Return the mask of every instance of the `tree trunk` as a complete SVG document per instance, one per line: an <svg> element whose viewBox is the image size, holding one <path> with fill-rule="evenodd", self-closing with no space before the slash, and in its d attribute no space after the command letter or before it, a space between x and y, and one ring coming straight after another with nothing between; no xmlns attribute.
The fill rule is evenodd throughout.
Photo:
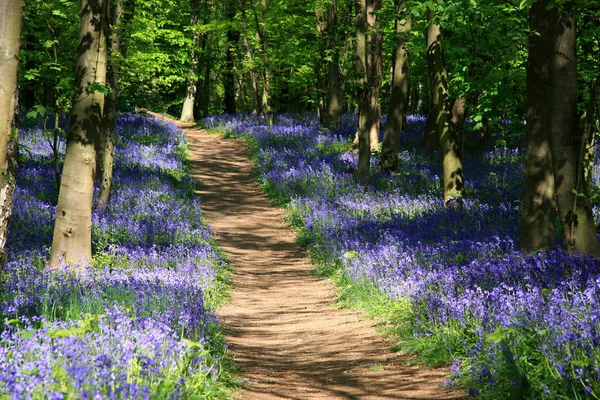
<svg viewBox="0 0 600 400"><path fill-rule="evenodd" d="M227 32L226 67L224 74L224 93L225 113L230 114L236 114L237 110L236 108L235 83L235 55L237 51L237 47L240 36L240 32L234 29L230 26ZM228 20L233 21L236 13L235 2L228 0L226 13Z"/></svg>
<svg viewBox="0 0 600 400"><path fill-rule="evenodd" d="M600 132L600 126L596 125L596 116L600 117L600 113L596 115L597 104L600 97L600 74L590 89L590 99L584 117L584 142L586 147L583 160L584 166L584 177L586 193L589 197L591 190L593 175L594 149L595 139L595 134Z"/></svg>
<svg viewBox="0 0 600 400"><path fill-rule="evenodd" d="M585 145L582 141L582 135L578 127L577 104L577 57L576 14L569 5L557 11L556 22L552 25L553 30L550 59L550 97L552 102L549 115L553 165L558 209L565 236L566 251L598 256L600 252L600 247L595 229L590 201L585 194L583 174L583 161Z"/></svg>
<svg viewBox="0 0 600 400"><path fill-rule="evenodd" d="M91 218L96 158L95 144L99 136L102 123L104 100L104 95L89 85L104 85L106 78L107 48L104 36L106 20L105 15L105 0L82 0L80 36L76 66L76 96L73 102L71 122L67 140L67 147L58 201L51 254L49 264L53 267L64 264L85 266L92 257L91 240L92 223Z"/></svg>
<svg viewBox="0 0 600 400"><path fill-rule="evenodd" d="M455 200L460 202L464 188L462 163L460 158L456 134L452 121L449 97L449 87L448 76L445 66L443 56L442 34L440 26L434 22L434 15L430 12L430 22L427 29L427 52L432 94L432 107L429 114L425 134L428 146L432 147L435 141L439 142L443 159L443 180L444 184L443 193L444 201L447 205Z"/></svg>
<svg viewBox="0 0 600 400"><path fill-rule="evenodd" d="M118 80L120 72L121 44L121 21L123 10L123 0L116 0L110 10L111 28L109 32L109 44L111 56L108 66L107 75L107 81L112 89L110 94L105 97L103 128L101 134L100 146L101 152L100 165L98 171L101 178L97 209L101 213L105 212L108 205L113 178L114 156L114 139L116 126L117 112L118 88ZM111 5L107 3L107 10Z"/></svg>
<svg viewBox="0 0 600 400"><path fill-rule="evenodd" d="M326 78L324 77L322 65L327 56L327 48L326 35L328 34L327 29L327 23L326 12L322 6L317 5L315 12L317 36L317 49L314 68L316 80L317 110L317 114L319 118L319 122L321 126L328 126L327 115L327 97L325 92Z"/></svg>
<svg viewBox="0 0 600 400"><path fill-rule="evenodd" d="M342 115L343 89L340 80L340 59L338 45L338 28L337 5L337 0L332 0L327 9L327 32L328 34L327 47L331 54L331 59L328 63L328 71L327 112L327 126L332 129L338 130Z"/></svg>
<svg viewBox="0 0 600 400"><path fill-rule="evenodd" d="M253 7L256 27L259 40L261 44L263 69L262 73L263 83L263 87L261 105L262 116L269 116L271 112L270 101L271 77L270 65L268 52L269 48L267 22L267 0L260 0L261 12L261 21L259 22L258 14ZM272 122L272 116L271 118L271 124Z"/></svg>
<svg viewBox="0 0 600 400"><path fill-rule="evenodd" d="M368 90L369 112L369 125L370 145L371 151L376 151L379 146L379 133L381 122L381 103L380 103L382 79L382 44L383 38L378 25L376 12L381 8L381 0L367 0L367 21L368 25L367 44L367 70Z"/></svg>
<svg viewBox="0 0 600 400"><path fill-rule="evenodd" d="M256 70L254 63L254 58L251 47L249 39L247 25L246 4L245 0L241 0L242 24L243 31L244 47L246 52L246 56L248 63L250 67L249 72L251 84L253 105L252 114L257 115L261 113L261 103L260 98L258 78Z"/></svg>
<svg viewBox="0 0 600 400"><path fill-rule="evenodd" d="M387 122L384 131L380 164L382 170L392 170L397 171L399 168L398 154L400 150L401 142L401 135L407 110L408 96L408 81L409 55L407 45L410 39L410 33L412 22L410 17L401 17L406 0L396 0L396 11L397 17L395 22L396 26L397 40L392 66L392 90Z"/></svg>
<svg viewBox="0 0 600 400"><path fill-rule="evenodd" d="M550 39L549 41L550 25L547 8L548 0L533 3L529 12L529 22L530 28L527 67L527 90L526 137L527 147L525 165L525 180L522 216L520 228L520 247L522 252L528 253L552 247L554 242L555 235L554 224L556 216L556 200L554 176L552 170L552 160L550 144L548 113L550 104L549 69Z"/></svg>
<svg viewBox="0 0 600 400"><path fill-rule="evenodd" d="M198 57L197 50L199 46L200 36L196 29L194 30L193 37L193 47L190 52L190 65L187 90L186 93L186 97L184 102L180 119L181 122L195 122L194 110L195 100L197 89L196 85L198 78ZM190 25L193 26L197 25L199 20L199 0L191 0L191 8L192 6Z"/></svg>
<svg viewBox="0 0 600 400"><path fill-rule="evenodd" d="M8 234L8 225L13 207L13 198L16 180L17 144L16 128L15 117L17 110L17 73L22 21L24 4L23 0L7 0L0 5L0 276L2 275L5 259L5 250Z"/></svg>
<svg viewBox="0 0 600 400"><path fill-rule="evenodd" d="M367 183L370 175L370 153L371 151L369 125L369 100L367 84L367 58L366 54L367 48L366 41L367 19L367 0L356 0L357 9L356 28L356 55L355 60L357 80L357 92L359 112L359 117L357 134L359 154L358 173L358 180L359 184L364 185Z"/></svg>

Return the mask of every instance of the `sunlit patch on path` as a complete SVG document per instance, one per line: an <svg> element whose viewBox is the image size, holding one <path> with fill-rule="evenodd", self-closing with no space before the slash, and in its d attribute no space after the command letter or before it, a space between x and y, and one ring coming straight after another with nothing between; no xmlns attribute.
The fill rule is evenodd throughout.
<svg viewBox="0 0 600 400"><path fill-rule="evenodd" d="M449 371L428 369L410 364L407 358L391 352L374 327L374 323L361 317L359 313L334 308L335 290L329 283L310 274L313 267L295 240L294 234L285 222L284 214L264 196L251 175L252 165L248 160L248 150L242 142L227 140L195 129L189 126L183 126L190 142L192 173L198 184L198 191L206 218L218 237L218 241L235 271L233 296L230 303L219 312L227 328L229 344L246 383L240 397L247 399L453 399L460 398L462 394L444 389L441 385Z"/></svg>

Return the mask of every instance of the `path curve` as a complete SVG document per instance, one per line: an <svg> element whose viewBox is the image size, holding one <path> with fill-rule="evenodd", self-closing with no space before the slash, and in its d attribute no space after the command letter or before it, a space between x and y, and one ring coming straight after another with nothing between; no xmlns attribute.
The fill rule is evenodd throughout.
<svg viewBox="0 0 600 400"><path fill-rule="evenodd" d="M217 236L217 242L228 258L234 272L232 300L218 312L226 327L227 341L246 382L240 396L245 399L459 399L463 394L442 388L442 383L449 371L445 369L431 369L408 364L407 358L392 352L376 330L373 321L364 318L356 311L341 310L335 307L336 291L331 283L310 274L314 267L296 242L295 234L285 221L285 214L266 198L251 175L253 167L247 146L241 141L229 140L181 124L190 142L191 171L196 182L205 217Z"/></svg>

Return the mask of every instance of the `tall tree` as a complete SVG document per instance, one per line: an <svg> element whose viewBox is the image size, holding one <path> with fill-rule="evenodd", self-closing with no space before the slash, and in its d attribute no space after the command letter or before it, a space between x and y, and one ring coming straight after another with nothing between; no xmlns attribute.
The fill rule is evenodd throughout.
<svg viewBox="0 0 600 400"><path fill-rule="evenodd" d="M195 122L194 112L194 108L197 89L196 83L198 78L198 55L197 50L199 46L200 36L197 27L199 19L199 0L191 0L191 8L190 25L192 29L193 40L192 47L190 51L190 64L188 78L188 83L186 93L186 97L183 106L180 121L185 122Z"/></svg>
<svg viewBox="0 0 600 400"><path fill-rule="evenodd" d="M123 6L123 0L115 0L111 10L109 1L107 1L107 17L110 16L110 28L106 35L110 50L110 55L107 72L107 80L111 89L105 99L103 124L99 142L98 171L100 178L100 189L98 199L97 209L101 212L105 211L108 205L113 176L114 152L114 138L116 126L117 110L119 71L122 57L121 38Z"/></svg>
<svg viewBox="0 0 600 400"><path fill-rule="evenodd" d="M8 223L13 209L13 196L15 189L17 152L15 118L14 118L17 108L17 71L18 67L20 42L24 3L22 0L9 0L0 4L0 275L3 269L5 258L5 247L8 235Z"/></svg>
<svg viewBox="0 0 600 400"><path fill-rule="evenodd" d="M228 20L226 56L226 66L224 80L224 94L225 112L229 114L236 114L235 66L235 55L240 37L240 32L235 27L233 22L237 11L236 5L236 1L232 0L228 0L225 4L226 9L225 14Z"/></svg>
<svg viewBox="0 0 600 400"><path fill-rule="evenodd" d="M442 155L443 173L443 197L446 205L456 201L460 202L464 189L462 161L461 162L456 132L452 120L450 101L448 75L445 65L444 59L441 27L435 20L435 13L430 10L430 18L427 30L427 58L428 62L432 95L432 103L427 122L425 136L429 138L433 137L440 145Z"/></svg>
<svg viewBox="0 0 600 400"><path fill-rule="evenodd" d="M520 247L523 252L529 252L552 247L554 243L555 234L554 227L556 216L556 198L554 176L552 170L552 161L549 130L550 84L550 56L551 51L550 30L555 10L548 10L549 0L542 0L534 3L529 10L529 21L530 29L528 49L528 57L526 70L527 76L527 92L526 139L527 145L525 165L525 178L524 195L520 233Z"/></svg>
<svg viewBox="0 0 600 400"><path fill-rule="evenodd" d="M397 41L393 54L392 69L392 90L387 122L384 131L380 164L381 168L385 170L398 170L399 166L398 159L398 154L400 150L402 129L406 117L408 102L408 79L409 59L408 46L412 24L412 20L410 16L405 15L405 6L406 0L395 0L396 14L395 25L396 29Z"/></svg>
<svg viewBox="0 0 600 400"><path fill-rule="evenodd" d="M355 61L357 81L357 91L359 115L357 135L359 152L358 175L358 182L363 185L366 184L370 175L370 161L371 145L370 141L369 104L368 79L367 56L367 40L366 36L367 28L367 0L356 0L357 15L356 20L356 50Z"/></svg>
<svg viewBox="0 0 600 400"><path fill-rule="evenodd" d="M577 36L576 25L577 17L574 6L567 4L557 7L556 19L552 19L551 51L550 56L550 95L551 103L549 115L552 155L558 210L565 237L566 249L570 252L579 252L590 255L600 255L600 248L594 224L591 204L585 193L583 162L586 144L582 137L578 124L577 105Z"/></svg>
<svg viewBox="0 0 600 400"><path fill-rule="evenodd" d="M267 0L260 0L259 4L260 10L260 20L255 8L253 6L257 34L261 45L263 88L262 94L261 109L262 114L266 116L271 114L271 105L270 101L271 91L271 71L269 55L269 45L267 13L268 5Z"/></svg>
<svg viewBox="0 0 600 400"><path fill-rule="evenodd" d="M338 21L338 10L337 0L331 0L327 8L327 48L330 53L327 58L328 60L328 75L327 106L327 125L333 129L337 129L340 123L342 114L342 109L343 87L340 81L340 63Z"/></svg>
<svg viewBox="0 0 600 400"><path fill-rule="evenodd" d="M381 115L381 105L380 101L382 81L382 46L383 38L377 14L381 7L381 0L367 0L367 70L369 113L369 125L370 145L371 151L376 151L379 146L379 135Z"/></svg>
<svg viewBox="0 0 600 400"><path fill-rule="evenodd" d="M102 123L104 99L103 89L106 77L107 52L105 34L106 29L105 0L82 0L80 36L76 66L76 97L73 102L70 127L67 138L67 147L56 213L56 218L49 265L55 267L61 264L78 265L85 265L91 258L92 203L96 162L95 145L99 137Z"/></svg>
<svg viewBox="0 0 600 400"><path fill-rule="evenodd" d="M248 64L251 86L253 104L251 113L257 115L261 113L261 105L259 89L259 78L256 70L253 53L248 30L247 17L246 8L247 10L246 0L241 0L242 28L244 47L246 55L246 60Z"/></svg>

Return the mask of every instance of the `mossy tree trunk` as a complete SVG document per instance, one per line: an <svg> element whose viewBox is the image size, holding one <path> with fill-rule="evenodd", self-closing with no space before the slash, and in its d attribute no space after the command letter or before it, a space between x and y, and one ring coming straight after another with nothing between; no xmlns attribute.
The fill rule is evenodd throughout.
<svg viewBox="0 0 600 400"><path fill-rule="evenodd" d="M435 15L431 11L429 24L427 28L427 55L432 93L432 106L428 118L425 135L429 146L432 147L430 141L438 142L442 153L443 175L443 198L446 205L461 201L464 188L462 163L456 133L452 119L450 102L448 74L445 66L443 52L442 34L440 25L435 22Z"/></svg>
<svg viewBox="0 0 600 400"><path fill-rule="evenodd" d="M103 118L104 94L99 89L105 85L106 75L107 53L105 33L106 29L105 0L82 0L80 36L76 66L76 96L73 102L70 127L67 137L67 147L57 207L53 239L49 263L52 268L62 264L85 266L90 260L92 255L91 240L92 223L91 219L94 182L96 167L96 156L95 145L99 137Z"/></svg>

